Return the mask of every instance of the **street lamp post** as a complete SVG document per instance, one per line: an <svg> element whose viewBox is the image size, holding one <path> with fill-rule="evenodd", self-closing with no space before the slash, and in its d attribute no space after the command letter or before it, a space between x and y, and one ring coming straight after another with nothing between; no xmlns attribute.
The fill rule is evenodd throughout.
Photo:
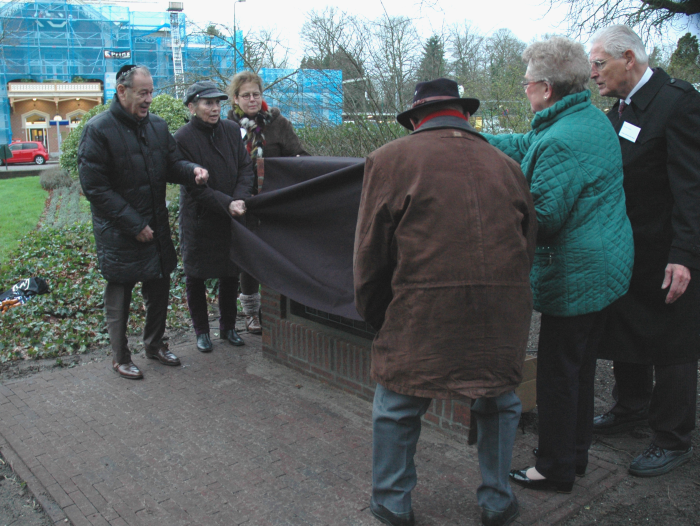
<svg viewBox="0 0 700 526"><path fill-rule="evenodd" d="M69 125L70 123L69 119L63 120L60 114L57 114L49 124L52 125L56 125L57 135L58 149L59 155L62 141L60 130L60 125Z"/></svg>
<svg viewBox="0 0 700 526"><path fill-rule="evenodd" d="M234 73L237 73L237 61L238 57L237 40L236 13L236 4L247 1L245 0L235 0L233 5L233 9L234 35Z"/></svg>

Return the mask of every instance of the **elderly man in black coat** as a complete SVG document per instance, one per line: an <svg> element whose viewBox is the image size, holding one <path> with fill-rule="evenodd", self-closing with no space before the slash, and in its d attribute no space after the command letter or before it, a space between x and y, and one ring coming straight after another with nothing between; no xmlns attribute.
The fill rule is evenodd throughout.
<svg viewBox="0 0 700 526"><path fill-rule="evenodd" d="M592 76L602 95L619 99L607 114L619 135L622 153L627 211L633 230L635 249L635 259L629 292L611 307L599 357L614 360L616 405L607 413L594 419L594 431L599 434L614 434L649 421L653 434L650 446L632 462L629 471L632 475L647 477L661 475L688 461L692 455L691 434L695 426L698 354L700 350L700 289L696 280L700 263L700 94L688 83L671 77L659 68L651 70L642 40L628 26L611 26L595 34L590 54Z"/></svg>
<svg viewBox="0 0 700 526"><path fill-rule="evenodd" d="M117 73L117 92L108 111L94 117L85 125L78 152L78 169L83 192L91 205L94 233L100 270L107 281L104 300L107 326L113 353L113 368L118 375L130 379L139 379L144 376L132 361L126 334L132 290L137 282L142 282L142 292L146 307L146 318L143 336L146 356L167 365L178 366L180 362L163 341L169 297L170 273L176 268L177 258L171 238L165 198L166 182L191 185L207 183L208 172L198 165L185 161L164 120L149 113L153 90L153 81L149 70L143 66L127 65Z"/></svg>

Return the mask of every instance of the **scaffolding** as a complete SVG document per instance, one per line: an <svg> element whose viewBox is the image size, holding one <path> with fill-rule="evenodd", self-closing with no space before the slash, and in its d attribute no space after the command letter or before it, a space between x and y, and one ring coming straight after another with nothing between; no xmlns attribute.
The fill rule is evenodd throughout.
<svg viewBox="0 0 700 526"><path fill-rule="evenodd" d="M277 106L286 117L297 127L314 126L321 124L330 125L338 125L342 123L343 98L342 71L338 70L301 70L264 68L259 72L265 88L264 97L269 106Z"/></svg>
<svg viewBox="0 0 700 526"><path fill-rule="evenodd" d="M224 38L213 38L198 30L188 35L185 13L178 9L167 12L137 12L125 7L78 0L15 0L0 3L0 58L4 66L0 72L0 144L11 141L10 108L7 92L8 82L58 83L98 81L104 86L104 101L110 101L115 92L115 74L125 64L134 63L147 66L151 70L156 91L179 95L188 83L205 78L217 80L223 87L231 76L229 72L242 69L242 38L238 40L239 53L237 58L231 42ZM328 122L340 122L340 109L335 116L333 108L342 92L340 73L309 72L288 73L278 70L262 70L266 85L274 83L268 94L298 126L308 122L314 104ZM284 75L290 75L279 83L273 82ZM183 2L170 2L181 8Z"/></svg>

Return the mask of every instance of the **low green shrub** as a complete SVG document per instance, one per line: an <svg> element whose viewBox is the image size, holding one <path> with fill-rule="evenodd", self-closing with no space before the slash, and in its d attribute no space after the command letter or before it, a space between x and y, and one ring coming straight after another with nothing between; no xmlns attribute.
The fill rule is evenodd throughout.
<svg viewBox="0 0 700 526"><path fill-rule="evenodd" d="M73 184L73 180L65 169L59 166L54 166L43 171L40 175L40 183L42 188L48 191L63 187L69 187Z"/></svg>
<svg viewBox="0 0 700 526"><path fill-rule="evenodd" d="M32 232L21 240L18 248L8 264L3 267L0 289L5 290L21 279L36 276L46 279L50 288L50 293L35 297L22 306L11 309L0 316L0 362L23 358L52 357L86 351L91 344L107 342L108 337L104 328L104 317L102 309L102 292L104 284L98 270L91 230L88 225L83 224L72 228L62 230L48 229Z"/></svg>
<svg viewBox="0 0 700 526"><path fill-rule="evenodd" d="M397 123L379 123L364 119L349 123L345 123L338 126L331 126L323 125L311 127L300 128L296 131L307 151L312 155L342 157L364 157L373 151L389 142L407 134L407 130Z"/></svg>
<svg viewBox="0 0 700 526"><path fill-rule="evenodd" d="M189 110L184 106L183 102L167 94L160 94L153 98L149 111L154 114L164 119L167 123L170 132L174 134L177 130L188 122L190 115Z"/></svg>
<svg viewBox="0 0 700 526"><path fill-rule="evenodd" d="M61 154L59 159L59 163L62 168L67 171L72 179L78 180L78 148L83 129L86 123L94 116L108 109L108 105L99 105L92 108L82 117L81 121L68 135L63 141L61 145Z"/></svg>
<svg viewBox="0 0 700 526"><path fill-rule="evenodd" d="M36 276L46 279L50 288L50 293L33 298L25 304L0 315L0 362L19 359L50 358L84 352L94 346L106 345L109 340L104 320L103 297L105 282L98 268L91 221L84 221L56 228L49 225L24 237L0 270L0 291L6 290L21 279ZM172 275L170 304L168 309L167 326L169 330L181 330L191 326L186 303L185 277L181 262ZM138 286L133 295L128 331L132 337L142 334L144 320L143 299ZM75 201L78 192L65 187L53 192L52 201L56 199L59 204L53 205L53 209L86 209ZM179 253L178 227L177 223L178 203L176 198L169 206L173 240ZM140 338L132 338L132 349L138 349ZM213 301L215 292L211 291L209 302ZM72 204L63 206L64 199Z"/></svg>

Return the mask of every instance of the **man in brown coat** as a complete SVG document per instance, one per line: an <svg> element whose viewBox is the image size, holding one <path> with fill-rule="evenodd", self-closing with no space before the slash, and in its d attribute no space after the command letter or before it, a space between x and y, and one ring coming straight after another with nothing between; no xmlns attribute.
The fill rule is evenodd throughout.
<svg viewBox="0 0 700 526"><path fill-rule="evenodd" d="M526 181L518 164L488 144L469 124L467 118L478 109L479 100L459 98L457 84L445 78L417 84L412 109L397 115L397 121L414 133L390 143L368 155L355 239L354 274L356 307L365 320L378 330L373 343L371 377L377 382L373 411L373 487L370 510L383 523L396 526L414 524L410 493L417 481L413 458L421 427L420 419L433 399L472 398L472 414L478 428L478 451L483 483L476 492L484 526L511 524L520 513L508 481L514 439L522 406L513 389L520 383L532 307L529 274L534 254L537 221Z"/></svg>

